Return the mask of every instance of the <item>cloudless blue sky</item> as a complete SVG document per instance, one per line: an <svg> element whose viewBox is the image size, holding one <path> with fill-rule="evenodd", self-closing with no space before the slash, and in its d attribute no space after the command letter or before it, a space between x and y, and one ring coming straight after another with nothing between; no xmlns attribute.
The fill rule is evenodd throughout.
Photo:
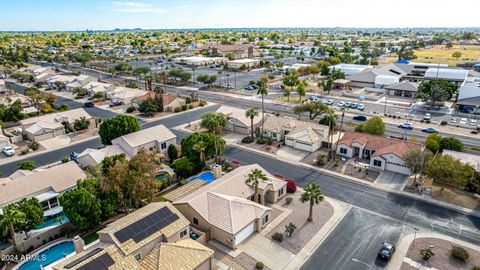
<svg viewBox="0 0 480 270"><path fill-rule="evenodd" d="M99 0L0 0L0 30L72 30L130 28L158 29L173 28L217 28L240 27L479 27L478 14L480 7L480 0L458 0L454 1L434 0L238 0L232 1L226 0Z"/></svg>

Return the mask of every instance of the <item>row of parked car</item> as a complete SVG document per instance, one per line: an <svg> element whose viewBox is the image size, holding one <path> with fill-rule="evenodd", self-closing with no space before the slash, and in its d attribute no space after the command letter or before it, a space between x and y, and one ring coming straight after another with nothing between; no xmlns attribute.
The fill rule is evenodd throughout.
<svg viewBox="0 0 480 270"><path fill-rule="evenodd" d="M338 107L342 107L360 110L360 111L364 111L365 109L365 105L360 103L339 101L336 105ZM335 102L331 99L322 98L321 96L310 96L309 99L313 102L320 102L327 105L333 105L334 103Z"/></svg>

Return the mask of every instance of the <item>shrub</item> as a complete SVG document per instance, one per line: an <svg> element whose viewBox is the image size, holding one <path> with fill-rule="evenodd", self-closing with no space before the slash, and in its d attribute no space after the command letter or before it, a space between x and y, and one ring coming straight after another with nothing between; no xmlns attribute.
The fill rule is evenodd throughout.
<svg viewBox="0 0 480 270"><path fill-rule="evenodd" d="M473 270L480 270L480 266L474 266L470 269Z"/></svg>
<svg viewBox="0 0 480 270"><path fill-rule="evenodd" d="M193 109L193 105L191 104L189 104L188 107L188 109Z"/></svg>
<svg viewBox="0 0 480 270"><path fill-rule="evenodd" d="M441 120L440 125L444 126L448 124L448 122L446 121L442 121Z"/></svg>
<svg viewBox="0 0 480 270"><path fill-rule="evenodd" d="M169 146L167 151L169 159L172 161L177 159L178 157L178 152L177 148L174 144L170 144L170 146Z"/></svg>
<svg viewBox="0 0 480 270"><path fill-rule="evenodd" d="M67 157L65 157L61 159L62 164L63 163L67 163L69 160L69 158Z"/></svg>
<svg viewBox="0 0 480 270"><path fill-rule="evenodd" d="M466 250L462 247L458 246L454 246L451 251L451 256L454 258L463 262L465 262L468 260L469 256L469 254L467 250Z"/></svg>
<svg viewBox="0 0 480 270"><path fill-rule="evenodd" d="M249 144L253 142L254 140L252 137L249 136L245 137L240 141L245 144Z"/></svg>
<svg viewBox="0 0 480 270"><path fill-rule="evenodd" d="M29 148L35 151L39 149L39 145L40 146L38 142L33 141L28 144L28 148Z"/></svg>
<svg viewBox="0 0 480 270"><path fill-rule="evenodd" d="M293 201L293 198L291 197L287 197L286 199L286 203L289 204Z"/></svg>
<svg viewBox="0 0 480 270"><path fill-rule="evenodd" d="M27 149L23 149L23 151L22 149L20 155L24 155L28 153L28 150Z"/></svg>
<svg viewBox="0 0 480 270"><path fill-rule="evenodd" d="M272 239L276 241L281 242L283 241L283 234L277 232L272 235Z"/></svg>
<svg viewBox="0 0 480 270"><path fill-rule="evenodd" d="M297 189L297 187L294 181L292 180L287 180L287 193L295 193Z"/></svg>
<svg viewBox="0 0 480 270"><path fill-rule="evenodd" d="M175 107L174 110L175 113L181 112L182 110L182 108L180 107Z"/></svg>
<svg viewBox="0 0 480 270"><path fill-rule="evenodd" d="M430 248L425 248L427 249L422 249L421 251L421 255L422 255L424 260L428 260L436 254L432 251L432 249Z"/></svg>
<svg viewBox="0 0 480 270"><path fill-rule="evenodd" d="M265 143L268 145L272 145L273 141L272 139L268 137L268 138L265 139Z"/></svg>
<svg viewBox="0 0 480 270"><path fill-rule="evenodd" d="M257 262L256 265L256 269L259 269L260 270L264 268L264 264L261 262Z"/></svg>
<svg viewBox="0 0 480 270"><path fill-rule="evenodd" d="M127 113L132 113L136 111L136 108L132 106L130 108L129 106L126 110Z"/></svg>
<svg viewBox="0 0 480 270"><path fill-rule="evenodd" d="M264 138L260 138L258 139L257 139L256 143L262 145L266 143L266 140Z"/></svg>
<svg viewBox="0 0 480 270"><path fill-rule="evenodd" d="M184 111L186 111L188 109L188 105L185 104L181 106L181 110Z"/></svg>
<svg viewBox="0 0 480 270"><path fill-rule="evenodd" d="M203 100L199 102L199 106L202 107L206 105L206 101L203 101Z"/></svg>

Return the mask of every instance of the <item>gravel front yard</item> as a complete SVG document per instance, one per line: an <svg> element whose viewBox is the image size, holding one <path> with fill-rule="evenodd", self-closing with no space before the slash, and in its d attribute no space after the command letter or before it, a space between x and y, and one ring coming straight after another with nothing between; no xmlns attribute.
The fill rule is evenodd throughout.
<svg viewBox="0 0 480 270"><path fill-rule="evenodd" d="M444 270L451 270L455 269L462 270L470 270L474 266L480 266L480 251L476 251L469 248L463 247L467 250L469 254L469 258L466 264L455 259L451 255L451 249L455 244L445 240L436 238L417 238L413 247L413 242L410 246L406 256L407 257L426 266ZM433 251L436 254L427 262L424 261L420 253L421 249L427 248L432 245L434 246ZM402 266L401 270L406 270L411 268L405 268Z"/></svg>
<svg viewBox="0 0 480 270"><path fill-rule="evenodd" d="M307 220L309 212L309 204L307 203L303 204L300 200L301 194L304 191L299 188L295 194L287 194L287 196L277 203L285 208L293 210L284 220L266 235L267 238L272 239L272 235L277 232L284 234L283 242L277 242L279 245L297 255L306 244L323 226L332 216L334 212L333 207L325 200L318 205L315 205L313 209L313 219L312 223ZM290 223L295 224L297 228L290 238L285 236L285 226ZM293 199L290 204L286 204L286 197L292 197Z"/></svg>

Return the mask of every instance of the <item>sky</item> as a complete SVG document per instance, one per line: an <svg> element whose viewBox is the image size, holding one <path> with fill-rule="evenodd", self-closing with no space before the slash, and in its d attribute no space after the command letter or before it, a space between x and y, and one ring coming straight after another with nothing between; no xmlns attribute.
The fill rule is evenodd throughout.
<svg viewBox="0 0 480 270"><path fill-rule="evenodd" d="M125 1L119 0L0 0L0 31L48 30L108 30L119 28L166 29L191 28L242 28L246 27L257 28L288 27L409 27L480 27L480 23L477 19L480 8L480 0L458 0L454 1L438 0L234 0L129 0Z"/></svg>

